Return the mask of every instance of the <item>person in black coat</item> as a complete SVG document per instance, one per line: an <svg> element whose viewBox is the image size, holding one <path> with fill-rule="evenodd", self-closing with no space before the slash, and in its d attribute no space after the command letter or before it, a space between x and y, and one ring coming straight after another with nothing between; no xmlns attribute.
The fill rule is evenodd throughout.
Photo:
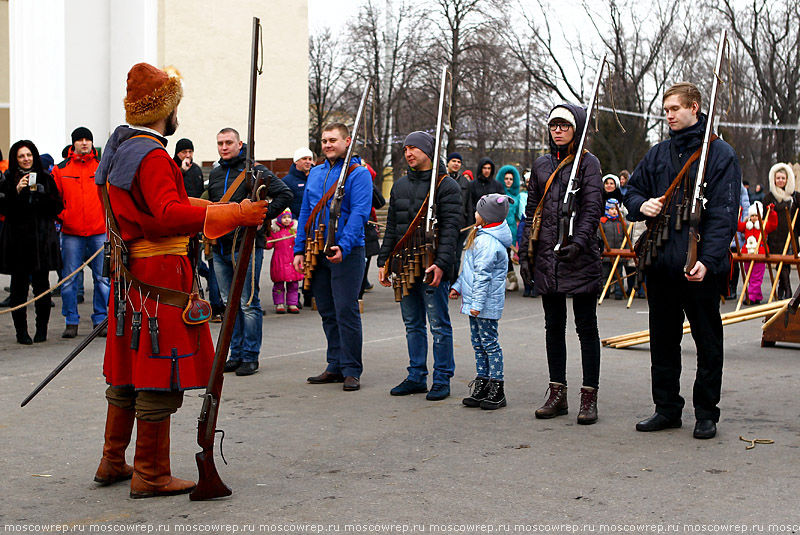
<svg viewBox="0 0 800 535"><path fill-rule="evenodd" d="M530 280L531 268L528 253L530 228L538 205L542 202L541 227L538 239L534 244L533 276L535 292L541 295L545 315L546 347L550 377L549 396L544 405L535 412L536 418L550 418L568 413L566 371L566 334L567 294L571 294L576 329L580 342L583 372L583 383L578 424L594 424L597 419L597 391L599 384L600 344L596 313L596 301L601 273L600 252L596 245L596 234L604 208L600 162L592 153L583 154L573 188L576 192L574 202L574 229L566 244L559 243L559 228L570 223L562 220L562 205L581 133L586 126L586 110L574 104L561 104L551 110L548 121L550 136L550 153L535 160L528 186L525 235L520 247L521 272L524 280ZM545 194L546 185L552 175L553 181Z"/></svg>
<svg viewBox="0 0 800 535"><path fill-rule="evenodd" d="M697 247L697 262L686 272L689 224L676 231L677 207L683 200L683 187L675 187L676 196L669 206L668 239L646 271L650 334L652 391L656 413L636 425L636 430L645 432L680 427L684 399L680 396L681 344L684 315L688 319L697 350L697 371L693 392L696 422L693 437L706 440L715 436L720 413L718 406L721 391L723 356L723 330L719 309L721 292L727 293L727 278L729 271L729 245L736 231L741 184L741 171L737 156L731 146L719 138L710 144L706 169L704 198ZM708 118L700 112L701 94L693 84L682 82L672 86L664 93L663 106L670 129L670 138L651 148L636 168L629 182L625 200L630 221L651 220L665 210L663 195L693 153L699 154ZM693 192L698 166L696 161L687 172L688 191Z"/></svg>
<svg viewBox="0 0 800 535"><path fill-rule="evenodd" d="M484 157L479 160L476 171L475 179L469 182L469 204L464 208L465 215L468 219L464 223L465 227L475 223L474 215L478 200L485 195L493 193L504 194L503 184L494 179L495 165L490 158Z"/></svg>
<svg viewBox="0 0 800 535"><path fill-rule="evenodd" d="M49 290L49 271L61 269L61 256L55 224L56 217L63 209L63 203L53 178L43 170L38 150L31 141L23 140L12 145L9 156L9 166L0 185L0 211L6 218L0 234L0 272L11 275L11 286L10 305L13 307L25 302L31 283L35 296ZM26 309L22 308L12 313L18 343L28 345L46 340L51 304L50 293L35 302L36 322L36 332L33 340L28 335Z"/></svg>
<svg viewBox="0 0 800 535"><path fill-rule="evenodd" d="M194 149L192 141L186 138L182 138L176 144L175 151L173 159L181 170L183 174L184 185L188 196L195 198L200 198L205 191L204 178L202 170L193 160Z"/></svg>
<svg viewBox="0 0 800 535"><path fill-rule="evenodd" d="M447 174L442 162L436 162L439 176L444 175L436 190L435 198L438 238L434 263L426 268L425 273L433 273L433 279L430 285L424 283L420 277L401 301L401 311L405 326L409 356L408 377L391 391L392 396L427 392L427 341L426 316L433 336L434 369L431 389L426 398L433 401L445 399L450 393L450 381L455 369L452 329L449 314L449 289L456 276L453 272L458 234L462 224L462 200L459 185ZM378 258L379 282L384 286L391 286L386 263L396 245L402 238L425 203L431 184L435 140L428 133L417 131L408 135L404 142L404 153L409 166L407 174L394 183L391 192L384 238Z"/></svg>

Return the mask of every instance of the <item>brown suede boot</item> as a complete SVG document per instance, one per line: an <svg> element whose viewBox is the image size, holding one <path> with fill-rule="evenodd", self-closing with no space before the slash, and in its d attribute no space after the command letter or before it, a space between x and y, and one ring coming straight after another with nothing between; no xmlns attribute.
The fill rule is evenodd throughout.
<svg viewBox="0 0 800 535"><path fill-rule="evenodd" d="M590 387L581 387L581 400L580 409L577 418L577 424L590 425L596 423L598 418L597 413L597 389Z"/></svg>
<svg viewBox="0 0 800 535"><path fill-rule="evenodd" d="M133 467L125 463L125 452L130 442L135 418L135 411L123 409L109 403L105 431L105 440L102 459L93 480L102 486L106 486L119 481L127 480L132 477Z"/></svg>
<svg viewBox="0 0 800 535"><path fill-rule="evenodd" d="M566 385L559 383L551 382L549 385L549 396L544 405L535 411L535 417L541 419L547 419L562 415L568 414L567 389Z"/></svg>
<svg viewBox="0 0 800 535"><path fill-rule="evenodd" d="M151 422L137 419L137 437L134 461L134 472L131 482L130 497L135 499L182 494L190 492L196 487L194 482L171 477L170 460L170 417L160 422Z"/></svg>

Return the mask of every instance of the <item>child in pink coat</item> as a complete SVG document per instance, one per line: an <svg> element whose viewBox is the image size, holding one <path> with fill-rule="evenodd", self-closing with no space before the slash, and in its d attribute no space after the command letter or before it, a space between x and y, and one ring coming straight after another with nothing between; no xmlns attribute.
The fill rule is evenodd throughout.
<svg viewBox="0 0 800 535"><path fill-rule="evenodd" d="M767 243L762 239L759 215L764 218L763 207L761 201L755 201L750 207L748 213L749 217L747 221L738 223L738 231L744 233L745 239L741 252L743 254L765 254L768 250ZM749 304L760 304L763 297L761 288L765 270L765 263L751 263L753 266L747 290ZM770 206L770 213L764 224L764 235L768 235L777 228L777 215L772 204Z"/></svg>
<svg viewBox="0 0 800 535"><path fill-rule="evenodd" d="M292 219L292 213L288 207L272 224L272 235L267 238L265 249L274 249L270 265L270 275L273 282L273 288L272 292L276 313L283 314L287 312L287 304L289 314L299 314L298 306L299 298L298 289L299 281L303 279L303 274L296 271L293 267L294 254L293 249L297 226L297 221Z"/></svg>

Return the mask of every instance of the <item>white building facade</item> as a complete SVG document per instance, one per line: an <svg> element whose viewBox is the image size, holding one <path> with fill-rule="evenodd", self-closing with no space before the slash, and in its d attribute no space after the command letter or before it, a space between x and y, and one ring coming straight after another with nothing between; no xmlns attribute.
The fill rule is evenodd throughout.
<svg viewBox="0 0 800 535"><path fill-rule="evenodd" d="M291 157L295 149L308 144L308 0L238 0L227 2L205 0L1 0L0 5L0 26L7 5L8 37L8 140L31 139L41 151L51 153L57 163L74 127L86 126L93 132L96 146L102 146L117 125L124 123L123 99L125 94L127 72L133 64L144 61L160 67L172 65L182 73L185 93L178 112L180 125L170 144L184 136L194 141L196 162L217 160L215 136L222 127L234 127L246 139L247 125L252 17L260 17L263 35L263 73L258 80L256 138L256 157L261 160ZM0 87L0 112L3 108L3 93ZM0 143L4 126L0 115Z"/></svg>

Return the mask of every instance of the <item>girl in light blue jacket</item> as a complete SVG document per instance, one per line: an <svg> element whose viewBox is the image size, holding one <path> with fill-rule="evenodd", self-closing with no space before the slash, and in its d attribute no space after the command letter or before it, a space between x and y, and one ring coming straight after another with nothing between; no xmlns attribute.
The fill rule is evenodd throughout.
<svg viewBox="0 0 800 535"><path fill-rule="evenodd" d="M504 393L503 356L498 340L498 323L503 311L505 296L505 282L508 265L508 256L506 250L512 242L512 235L506 220L509 209L509 197L499 194L489 194L480 198L476 207L476 224L466 239L462 271L450 292L450 299L462 298L461 312L469 316L472 344L475 351L477 376L471 384L472 390L470 396L462 400L463 405L490 410L501 408L507 405Z"/></svg>

